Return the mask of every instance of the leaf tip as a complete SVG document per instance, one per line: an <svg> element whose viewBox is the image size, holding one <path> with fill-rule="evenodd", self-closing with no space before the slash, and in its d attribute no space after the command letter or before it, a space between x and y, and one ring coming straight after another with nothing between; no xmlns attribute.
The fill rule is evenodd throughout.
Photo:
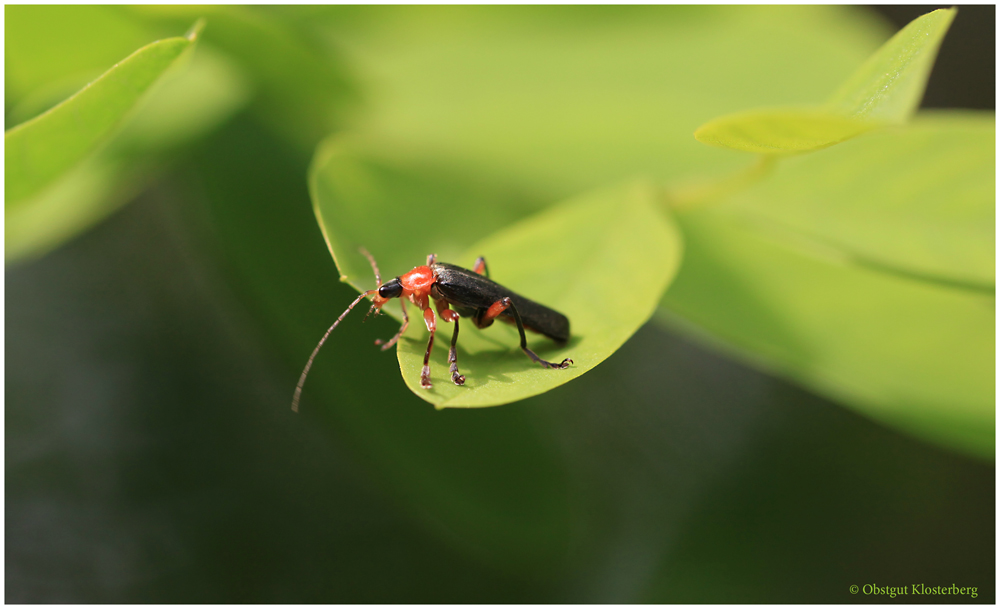
<svg viewBox="0 0 1000 609"><path fill-rule="evenodd" d="M959 8L954 7L937 9L923 15L915 19L912 23L920 22L925 23L931 20L939 21L942 30L947 30L957 14Z"/></svg>
<svg viewBox="0 0 1000 609"><path fill-rule="evenodd" d="M718 119L713 119L703 124L693 132L693 137L700 143L712 146L726 148L730 147L718 137Z"/></svg>
<svg viewBox="0 0 1000 609"><path fill-rule="evenodd" d="M187 32L184 37L191 42L195 42L204 28L206 22L204 18L199 18L191 27Z"/></svg>

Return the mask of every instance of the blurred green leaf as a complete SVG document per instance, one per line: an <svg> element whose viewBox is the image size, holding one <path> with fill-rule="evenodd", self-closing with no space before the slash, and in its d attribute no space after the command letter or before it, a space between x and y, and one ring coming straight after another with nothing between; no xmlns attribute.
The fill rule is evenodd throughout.
<svg viewBox="0 0 1000 609"><path fill-rule="evenodd" d="M995 298L972 291L953 289L811 257L765 237L717 209L699 209L678 218L686 238L685 265L660 306L659 320L692 332L751 362L841 402L867 416L928 441L988 460L994 456Z"/></svg>
<svg viewBox="0 0 1000 609"><path fill-rule="evenodd" d="M61 176L58 180L24 203L5 207L4 230L5 259L7 263L36 257L46 253L83 230L92 226L109 215L137 194L149 173L149 168L141 164L124 162L115 156L98 154L92 156Z"/></svg>
<svg viewBox="0 0 1000 609"><path fill-rule="evenodd" d="M318 142L338 127L346 110L356 100L354 85L334 50L321 44L306 24L292 25L278 12L259 6L160 6L146 5L129 7L129 12L153 26L176 28L199 18L205 18L208 25L202 43L225 53L238 64L254 88L253 106L259 119L289 140L311 152Z"/></svg>
<svg viewBox="0 0 1000 609"><path fill-rule="evenodd" d="M116 6L74 5L7 5L5 9L5 102L8 107L20 104L29 96L51 104L40 107L37 101L32 104L39 111L15 122L20 122L54 105L99 76L128 54L157 38L148 29ZM189 20L182 28L194 21Z"/></svg>
<svg viewBox="0 0 1000 609"><path fill-rule="evenodd" d="M397 350L402 376L411 391L438 407L483 407L509 403L548 391L587 372L615 352L650 317L681 262L681 235L658 208L651 189L637 185L580 196L511 226L471 247L455 264L469 268L479 254L486 257L494 281L565 314L571 320L571 342L557 349L552 341L529 333L529 347L545 359L558 362L567 357L575 362L566 370L545 369L528 359L520 349L517 328L498 323L480 332L467 320L461 321L457 363L467 380L461 388L451 383L447 353L453 325L438 321L439 341L431 359L432 390L420 388L420 377L428 333L417 316Z"/></svg>
<svg viewBox="0 0 1000 609"><path fill-rule="evenodd" d="M995 124L994 115L950 112L922 115L909 127L872 134L821 153L786 160L772 175L720 205L722 209L761 221L778 230L788 231L845 253L858 263L935 281L958 284L992 293L995 283Z"/></svg>
<svg viewBox="0 0 1000 609"><path fill-rule="evenodd" d="M152 43L132 54L75 95L43 114L5 132L5 196L8 206L35 194L94 150L122 121L149 88L195 40L192 36L172 38Z"/></svg>
<svg viewBox="0 0 1000 609"><path fill-rule="evenodd" d="M366 77L368 105L352 124L358 130L412 156L429 154L463 170L504 179L550 202L639 176L665 182L701 174L724 175L746 162L730 152L700 145L690 135L704 121L737 108L782 104L801 104L825 97L886 38L883 28L859 9L843 7L646 6L642 7L448 7L365 7L361 9L330 9L329 24L333 39Z"/></svg>
<svg viewBox="0 0 1000 609"><path fill-rule="evenodd" d="M723 116L701 126L694 132L697 140L710 145L763 154L785 154L813 151L833 145L885 124L902 123L908 120L919 104L941 42L955 14L955 9L940 9L914 20L889 40L842 85L825 106L812 108L754 110Z"/></svg>
<svg viewBox="0 0 1000 609"><path fill-rule="evenodd" d="M424 262L428 253L437 253L440 260L469 267L478 255L487 256L493 278L505 286L566 314L571 319L573 338L567 347L553 351L547 338L528 341L547 359L571 357L576 364L565 370L544 370L519 351L516 330L499 323L481 332L465 321L459 343L459 362L467 379L465 387L455 387L445 376L447 347L437 349L432 374L436 386L430 392L416 387L417 395L440 406L484 406L510 402L543 392L584 373L614 352L651 314L679 261L681 240L670 222L654 208L650 191L640 188L615 190L573 200L494 235L495 227L507 225L538 206L496 188L441 177L441 171L419 163L382 160L359 144L332 137L320 148L314 161L310 182L316 216L343 278L361 292L375 286L371 268L356 248L363 246L373 253L385 278L398 275ZM411 330L397 349L405 382L418 384L425 344L420 318L411 306ZM620 289L641 284L645 289L623 302ZM382 310L401 320L400 306L391 302ZM451 325L440 322L439 329L450 340ZM411 366L418 365L416 378L411 375Z"/></svg>
<svg viewBox="0 0 1000 609"><path fill-rule="evenodd" d="M31 196L5 208L5 258L8 263L42 255L100 221L140 192L152 177L185 146L203 136L231 116L248 101L249 90L246 80L237 66L223 55L199 45L180 69L169 69L151 85L132 108L126 111L121 126L112 127L113 136L73 167ZM37 115L35 109L51 107L49 93L57 90L42 87L23 99L8 117ZM83 12L80 17L95 30L89 33L92 38L114 37L115 19L106 19L109 14ZM41 29L38 36L48 40L53 32ZM72 16L78 14L77 7L68 7ZM62 43L49 40L56 47ZM73 32L65 23L63 29ZM28 16L37 17L31 10Z"/></svg>
<svg viewBox="0 0 1000 609"><path fill-rule="evenodd" d="M854 137L878 126L877 124L843 116L819 109L802 108L801 109L762 109L727 115L708 122L697 129L693 136L700 142L719 147L764 154L788 154L818 150Z"/></svg>
<svg viewBox="0 0 1000 609"><path fill-rule="evenodd" d="M958 10L952 8L935 10L912 21L887 42L837 90L827 104L828 109L848 116L887 123L905 123L917 108L921 100L941 43Z"/></svg>
<svg viewBox="0 0 1000 609"><path fill-rule="evenodd" d="M158 152L191 143L216 128L248 103L252 92L247 78L237 64L225 55L199 44L181 70L170 70L154 85L115 138L114 145L132 153L141 152L145 153Z"/></svg>

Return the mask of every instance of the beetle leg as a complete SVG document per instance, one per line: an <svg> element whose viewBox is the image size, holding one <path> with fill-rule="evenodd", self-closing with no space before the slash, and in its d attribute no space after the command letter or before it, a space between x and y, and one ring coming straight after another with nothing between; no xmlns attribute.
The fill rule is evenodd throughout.
<svg viewBox="0 0 1000 609"><path fill-rule="evenodd" d="M509 309L513 315L520 337L520 347L530 359L546 368L564 369L574 362L568 358L557 364L542 359L527 347L526 336L522 320L518 311L509 297L506 297L493 303L485 312L481 317L488 321L487 325L504 311Z"/></svg>
<svg viewBox="0 0 1000 609"><path fill-rule="evenodd" d="M453 322L455 326L448 357L453 382L457 385L463 385L465 381L465 376L459 373L457 362L457 342L459 330L459 317L458 313L450 309L448 301L442 300L437 300L436 305L439 316L446 322Z"/></svg>
<svg viewBox="0 0 1000 609"><path fill-rule="evenodd" d="M450 363L450 370L454 384L459 386L464 385L465 380L465 376L459 373L457 361L457 342L459 331L459 325L458 316L456 315L454 319L455 326L450 348L448 360Z"/></svg>
<svg viewBox="0 0 1000 609"><path fill-rule="evenodd" d="M489 279L489 273L485 258L481 256L476 259L473 269L477 274L484 275Z"/></svg>
<svg viewBox="0 0 1000 609"><path fill-rule="evenodd" d="M509 298L505 298L495 302L489 307L485 309L479 309L476 316L473 318L476 326L482 330L492 325L496 317L503 313L507 308L511 306L511 302Z"/></svg>
<svg viewBox="0 0 1000 609"><path fill-rule="evenodd" d="M375 344L377 345L381 345L381 350L385 351L392 347L406 331L409 323L409 319L406 307L406 303L405 299L401 298L400 299L401 306L404 319L403 323L399 331L387 342L380 339L376 339Z"/></svg>
<svg viewBox="0 0 1000 609"><path fill-rule="evenodd" d="M425 389L429 389L433 386L430 380L430 367L429 362L434 340L436 328L436 322L434 312L432 308L426 308L423 312L424 321L430 334L427 349L425 353L424 362L421 374L421 387Z"/></svg>
<svg viewBox="0 0 1000 609"><path fill-rule="evenodd" d="M437 255L435 254L431 254L427 256L426 265L426 266L430 266L436 262Z"/></svg>

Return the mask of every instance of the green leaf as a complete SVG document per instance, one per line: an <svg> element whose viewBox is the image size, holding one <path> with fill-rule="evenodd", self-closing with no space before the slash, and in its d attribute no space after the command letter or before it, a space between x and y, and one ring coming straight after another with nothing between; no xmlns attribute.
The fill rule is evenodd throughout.
<svg viewBox="0 0 1000 609"><path fill-rule="evenodd" d="M120 6L91 5L9 5L5 7L5 103L10 107L20 105L30 97L43 103L28 103L39 111L24 118L29 118L71 95L106 71L125 56L157 37L125 13Z"/></svg>
<svg viewBox="0 0 1000 609"><path fill-rule="evenodd" d="M78 163L107 138L135 106L143 95L194 41L194 35L163 40L143 47L106 72L98 79L62 103L41 115L5 133L5 195L8 206L33 195Z"/></svg>
<svg viewBox="0 0 1000 609"><path fill-rule="evenodd" d="M815 258L766 237L716 209L701 209L679 218L686 242L684 267L664 299L658 319L687 330L759 366L782 375L842 403L867 416L922 439L980 458L993 459L995 438L995 298L966 290L957 290Z"/></svg>
<svg viewBox="0 0 1000 609"><path fill-rule="evenodd" d="M815 107L760 109L722 116L706 123L694 132L698 141L715 146L763 154L787 154L814 151L834 145L886 124L902 123L908 120L919 104L941 42L955 14L955 9L940 9L916 19L891 38L842 85L825 106Z"/></svg>
<svg viewBox="0 0 1000 609"><path fill-rule="evenodd" d="M42 255L106 217L137 194L181 146L189 144L218 126L247 102L250 90L238 68L223 55L201 46L183 64L183 69L168 69L144 94L106 143L36 193L5 208L5 258L8 263ZM53 39L57 32L75 43L80 33L66 22L62 13L48 11L49 7L30 7L39 11L18 11L20 24L34 26L36 37L71 54L71 44ZM60 7L67 9L68 16L79 18L91 39L120 38L115 11L79 11L77 7ZM10 114L31 117L54 104L48 94L57 90L43 85L22 100ZM42 17L51 17L55 23L53 32L37 21ZM25 58L8 54L8 60L20 65ZM89 9L117 7L84 7Z"/></svg>
<svg viewBox="0 0 1000 609"><path fill-rule="evenodd" d="M532 217L494 236L497 227L506 225L540 207L537 202L525 201L504 188L453 178L456 172L373 153L361 144L333 137L320 147L309 176L316 216L343 278L360 291L374 288L374 277L366 259L357 250L362 245L374 255L385 278L399 275L424 262L427 254L437 253L440 260L470 267L478 255L487 256L492 278L517 292L562 312L571 319L573 338L565 349L552 350L553 342L535 337L528 341L545 359L571 357L576 364L565 370L544 370L519 351L516 330L499 323L481 332L465 320L459 342L459 363L467 379L465 387L450 385L445 358L452 325L441 322L431 375L436 384L430 392L418 387L426 334L416 310L410 306L411 330L399 343L398 352L404 379L419 396L440 406L492 406L536 395L579 376L613 353L651 314L680 261L680 239L671 222L655 208L650 191L639 187L610 191L576 199ZM401 320L399 304L389 303L382 310Z"/></svg>
<svg viewBox="0 0 1000 609"><path fill-rule="evenodd" d="M935 10L914 20L889 40L843 84L828 102L827 107L843 115L887 123L905 123L917 108L921 100L940 45L957 12L957 8Z"/></svg>
<svg viewBox="0 0 1000 609"><path fill-rule="evenodd" d="M783 109L762 109L727 115L708 122L697 129L694 134L697 141L714 146L762 154L791 154L822 149L851 138L877 127L877 124L847 117L820 109L800 108Z"/></svg>
<svg viewBox="0 0 1000 609"><path fill-rule="evenodd" d="M681 238L674 225L658 209L651 189L639 185L577 197L511 226L471 247L455 264L470 267L478 255L486 257L492 279L517 292L565 314L571 321L572 340L564 347L556 347L552 341L532 334L527 344L542 358L557 362L568 357L575 362L564 370L545 369L528 359L520 349L517 329L498 323L480 332L466 320L461 321L458 355L459 369L467 377L463 387L451 383L447 353L453 325L438 321L438 342L431 359L431 390L420 388L420 377L428 335L417 317L397 350L402 376L412 392L438 407L481 407L505 404L543 393L582 375L610 356L652 315L661 296L675 274L681 258Z"/></svg>
<svg viewBox="0 0 1000 609"><path fill-rule="evenodd" d="M880 132L816 154L787 160L765 179L719 207L777 229L845 253L853 262L929 280L944 282L992 292L995 285L995 122L993 115L951 112L923 115L908 127Z"/></svg>

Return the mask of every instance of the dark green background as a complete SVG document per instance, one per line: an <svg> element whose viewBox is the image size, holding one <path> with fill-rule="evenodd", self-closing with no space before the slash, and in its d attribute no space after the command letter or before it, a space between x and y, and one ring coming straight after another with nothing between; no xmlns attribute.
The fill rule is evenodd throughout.
<svg viewBox="0 0 1000 609"><path fill-rule="evenodd" d="M395 329L389 320L346 323L314 369L331 402L292 416L287 403L307 351L292 350L271 304L278 298L296 302L308 344L355 295L337 276L312 214L304 178L310 155L276 138L249 115L237 116L137 199L106 222L38 261L12 267L6 272L6 602L877 602L890 599L849 593L850 584L978 586L980 603L995 599L995 467L957 456L897 434L836 405L648 325L602 366L554 392L502 408L436 412L404 388L395 359L370 345ZM942 48L924 106L994 108L994 8L962 8ZM886 8L899 26L930 9ZM910 596L904 602L970 599Z"/></svg>

